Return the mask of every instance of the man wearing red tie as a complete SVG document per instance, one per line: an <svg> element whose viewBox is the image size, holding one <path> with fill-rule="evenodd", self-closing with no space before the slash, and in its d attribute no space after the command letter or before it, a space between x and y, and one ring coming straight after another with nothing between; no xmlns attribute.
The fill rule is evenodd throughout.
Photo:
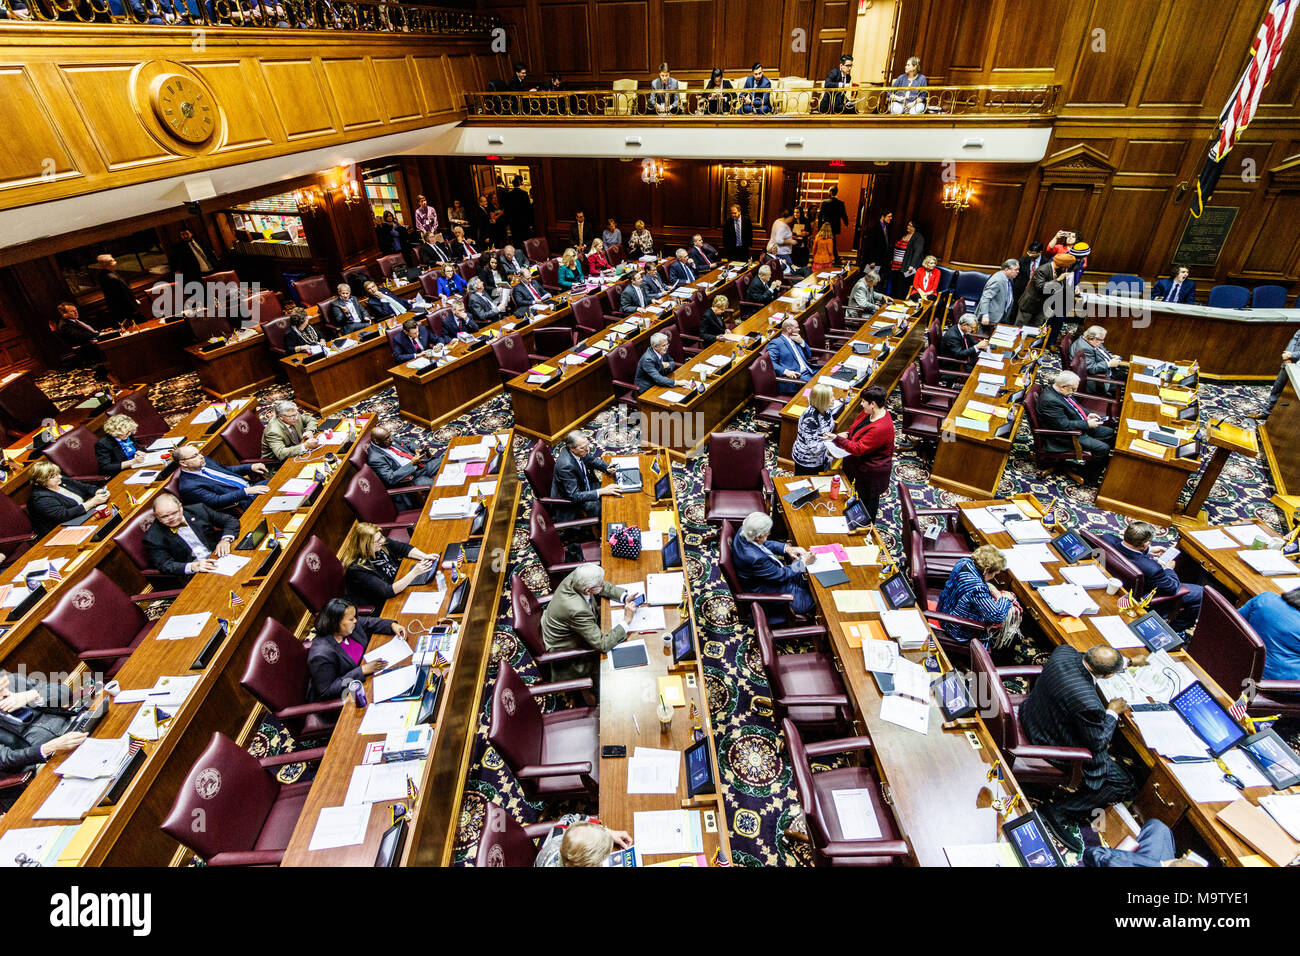
<svg viewBox="0 0 1300 956"><path fill-rule="evenodd" d="M689 251L689 257L698 273L704 273L716 267L719 261L719 256L716 249L705 242L700 234L692 236L692 245Z"/></svg>
<svg viewBox="0 0 1300 956"><path fill-rule="evenodd" d="M387 488L409 481L416 486L432 485L441 462L441 455L429 460L424 449L411 449L407 446L393 440L391 432L386 426L379 425L372 429L370 446L367 452L367 463Z"/></svg>
<svg viewBox="0 0 1300 956"><path fill-rule="evenodd" d="M514 314L519 317L527 315L530 308L549 299L549 295L537 280L530 280L524 277L523 272L517 272L509 276L512 284L511 303L514 308Z"/></svg>
<svg viewBox="0 0 1300 956"><path fill-rule="evenodd" d="M1117 432L1099 416L1086 411L1073 397L1079 386L1079 378L1074 372L1064 371L1059 373L1051 386L1043 390L1038 398L1037 415L1039 428L1052 431L1079 431L1078 442L1081 449L1092 454L1086 477L1096 478L1104 471ZM1052 435L1045 437L1046 450L1054 452L1066 452L1074 449L1070 436ZM1079 475L1073 475L1077 480L1082 481Z"/></svg>

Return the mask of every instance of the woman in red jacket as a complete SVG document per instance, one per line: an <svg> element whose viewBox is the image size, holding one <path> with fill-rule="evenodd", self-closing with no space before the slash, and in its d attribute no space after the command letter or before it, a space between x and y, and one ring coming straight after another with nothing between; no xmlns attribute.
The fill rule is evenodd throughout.
<svg viewBox="0 0 1300 956"><path fill-rule="evenodd" d="M605 254L604 242L598 237L592 240L590 251L587 256L587 261L590 275L597 276L602 272L612 268Z"/></svg>
<svg viewBox="0 0 1300 956"><path fill-rule="evenodd" d="M940 272L936 256L930 255L924 259L922 265L913 275L913 287L908 297L915 298L931 299L935 297L940 279Z"/></svg>
<svg viewBox="0 0 1300 956"><path fill-rule="evenodd" d="M849 452L849 456L843 459L843 472L851 480L872 524L876 521L880 499L887 490L891 479L895 439L894 425L886 406L887 393L882 387L873 385L862 392L863 409L847 432L837 435L835 441L837 446Z"/></svg>

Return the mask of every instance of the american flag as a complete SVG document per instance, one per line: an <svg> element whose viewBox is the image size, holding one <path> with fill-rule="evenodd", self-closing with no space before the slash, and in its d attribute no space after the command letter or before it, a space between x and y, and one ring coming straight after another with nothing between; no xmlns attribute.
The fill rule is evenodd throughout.
<svg viewBox="0 0 1300 956"><path fill-rule="evenodd" d="M1249 702L1247 694L1243 693L1229 708L1229 712L1234 719L1238 721L1244 721L1247 717L1247 707Z"/></svg>
<svg viewBox="0 0 1300 956"><path fill-rule="evenodd" d="M232 589L229 593L229 606L233 608L245 604L244 600Z"/></svg>
<svg viewBox="0 0 1300 956"><path fill-rule="evenodd" d="M713 866L721 868L730 867L732 862L729 859L723 852L720 846L715 851L713 859Z"/></svg>
<svg viewBox="0 0 1300 956"><path fill-rule="evenodd" d="M1126 589L1117 601L1117 607L1122 610L1128 609L1133 603L1132 592Z"/></svg>
<svg viewBox="0 0 1300 956"><path fill-rule="evenodd" d="M52 581L58 581L62 580L62 576L57 568L51 562L48 567L47 578Z"/></svg>
<svg viewBox="0 0 1300 956"><path fill-rule="evenodd" d="M430 667L435 670L444 668L450 666L450 662L444 657L439 649L435 649L433 656L430 662Z"/></svg>
<svg viewBox="0 0 1300 956"><path fill-rule="evenodd" d="M413 779L408 775L406 779L407 783L407 791L408 799L415 801L419 794L419 790Z"/></svg>

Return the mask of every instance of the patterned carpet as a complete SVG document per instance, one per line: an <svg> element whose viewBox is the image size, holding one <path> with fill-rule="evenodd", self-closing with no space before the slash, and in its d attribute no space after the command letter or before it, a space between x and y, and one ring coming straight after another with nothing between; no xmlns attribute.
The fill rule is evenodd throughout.
<svg viewBox="0 0 1300 956"><path fill-rule="evenodd" d="M737 621L734 603L717 567L717 543L703 519L703 458L671 469L682 513L684 541L697 618L705 632L700 639L736 865L759 866L809 865L808 844L798 836L796 792L778 729L764 700L769 690L751 629ZM457 844L457 862L471 861L483 826L486 802L499 803L525 824L542 818L543 806L528 802L498 754L486 744L487 703L499 660L508 659L529 683L539 677L525 645L511 633L508 594L502 594L483 713L479 714L479 747L465 797ZM1122 530L1123 521L1092 506L1096 491L1052 474L1039 476L1033 464L1027 425L1019 435L999 493L1027 491L1058 500L1069 514L1069 522L1096 530ZM1232 457L1207 508L1213 522L1257 519L1281 531L1283 516L1267 501L1273 491L1262 462ZM1201 385L1205 413L1248 425L1247 415L1263 410L1268 385ZM523 498L508 573L519 572L532 587L544 592L548 576L530 547L526 525L532 495L521 473L529 443L515 445ZM928 486L929 456L920 450L899 448L894 478L906 482L920 507L951 506L961 498ZM431 436L436 444L461 434L478 434L510 426L513 418L508 397L497 396L444 426ZM598 453L634 453L639 435L618 428L617 411L607 410L585 424ZM194 376L185 376L155 385L150 396L170 420L177 419L201 399ZM374 412L401 432L419 431L398 418L395 391L391 388L362 402L353 412ZM295 749L295 744L273 720L262 723L249 749L260 755ZM94 391L83 375L49 375L42 384L63 403ZM890 550L900 557L899 504L892 492L882 503L880 530ZM1041 661L1052 646L1042 635L1027 633L1014 651L1017 664ZM289 389L277 386L257 394L265 418L271 401L292 395ZM752 411L746 408L727 424L728 429L755 430ZM303 764L285 768L285 779L302 779ZM768 464L774 474L786 473L775 467L775 446L768 445ZM552 816L575 808L593 812L595 807L551 806ZM1161 529L1161 541L1173 539L1168 529ZM1297 737L1293 728L1285 729L1288 739Z"/></svg>

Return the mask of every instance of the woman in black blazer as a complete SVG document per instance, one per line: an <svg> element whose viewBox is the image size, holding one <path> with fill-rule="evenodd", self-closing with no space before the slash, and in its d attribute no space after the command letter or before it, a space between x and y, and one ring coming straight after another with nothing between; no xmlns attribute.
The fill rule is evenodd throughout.
<svg viewBox="0 0 1300 956"><path fill-rule="evenodd" d="M379 607L386 601L401 593L420 575L432 570L435 556L428 555L406 543L386 538L375 524L360 522L355 525L345 541L340 557L345 569L345 593L348 599L358 604ZM399 578L397 573L400 562L407 557L418 559L416 564Z"/></svg>
<svg viewBox="0 0 1300 956"><path fill-rule="evenodd" d="M710 309L706 310L701 317L699 332L702 344L706 346L712 344L721 336L728 331L725 318L729 311L729 301L725 295L717 295L712 301Z"/></svg>
<svg viewBox="0 0 1300 956"><path fill-rule="evenodd" d="M310 317L306 310L301 308L294 308L290 314L290 322L285 331L284 343L286 351L292 353L310 351L321 342L318 331L310 325Z"/></svg>
<svg viewBox="0 0 1300 956"><path fill-rule="evenodd" d="M109 497L108 491L102 488L97 490L92 486L75 480L64 478L59 467L48 461L41 461L33 465L31 471L32 486L27 505L28 515L37 536L41 537L62 523L82 516L105 503Z"/></svg>
<svg viewBox="0 0 1300 956"><path fill-rule="evenodd" d="M97 461L100 474L110 478L125 468L140 467L145 459L144 451L136 447L133 438L138 429L138 424L127 415L117 414L108 418L104 425L104 435L97 440L95 447Z"/></svg>
<svg viewBox="0 0 1300 956"><path fill-rule="evenodd" d="M363 657L373 634L385 634L405 638L406 628L392 620L374 617L358 617L355 605L341 598L334 598L329 601L318 615L315 624L315 636L308 650L308 667L311 680L310 695L312 702L340 697L353 681L359 681L385 668L387 664L383 661L363 662Z"/></svg>

